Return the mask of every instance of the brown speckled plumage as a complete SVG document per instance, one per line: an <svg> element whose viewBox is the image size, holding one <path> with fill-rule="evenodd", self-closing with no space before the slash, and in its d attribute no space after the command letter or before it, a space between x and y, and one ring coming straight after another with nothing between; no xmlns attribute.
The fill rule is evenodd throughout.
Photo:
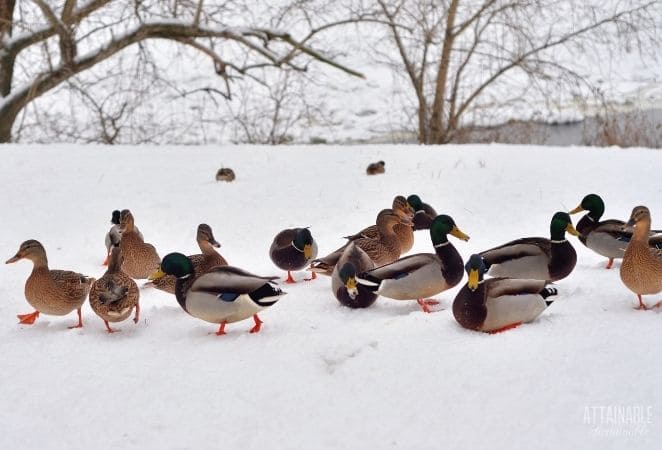
<svg viewBox="0 0 662 450"><path fill-rule="evenodd" d="M402 223L398 223L392 228L398 237L400 245L400 253L403 254L408 252L413 247L414 241L413 226ZM406 199L402 196L396 196L393 201L392 209L400 218L411 220L413 217L413 210L408 204ZM364 237L372 239L379 239L380 235L378 225L372 225L365 228L359 232L346 238L351 241Z"/></svg>
<svg viewBox="0 0 662 450"><path fill-rule="evenodd" d="M134 309L136 309L136 315L133 322L138 322L139 302L139 290L135 282L121 270L122 257L120 247L114 247L111 251L111 255L107 272L100 279L93 283L90 291L89 298L90 305L95 313L105 322L109 332L113 331L108 324L108 322L119 322L124 320L129 317Z"/></svg>
<svg viewBox="0 0 662 450"><path fill-rule="evenodd" d="M145 279L156 270L160 267L160 258L154 246L148 243L145 243L139 234L135 232L133 216L130 211L125 209L121 212L120 223L121 235L120 246L124 260L121 268L124 273L135 279Z"/></svg>
<svg viewBox="0 0 662 450"><path fill-rule="evenodd" d="M42 244L35 240L29 240L22 243L19 250L15 256L6 262L12 263L22 259L30 259L33 263L33 269L25 284L25 296L28 303L41 313L52 315L65 315L80 308L84 302L94 279L73 271L55 270L49 270L46 253Z"/></svg>
<svg viewBox="0 0 662 450"><path fill-rule="evenodd" d="M651 218L649 210L644 205L633 208L629 225L634 225L634 231L632 239L626 248L620 270L621 279L626 286L638 296L641 309L645 308L640 295L656 294L662 291L662 250L649 247L649 233L651 225Z"/></svg>
<svg viewBox="0 0 662 450"><path fill-rule="evenodd" d="M193 264L197 277L207 272L216 267L223 266L227 266L228 264L224 257L217 252L214 247L219 248L220 244L215 239L211 227L206 224L200 224L197 229L196 240L202 253L198 254L190 255L189 258ZM176 276L166 275L151 282L152 285L158 289L175 295Z"/></svg>

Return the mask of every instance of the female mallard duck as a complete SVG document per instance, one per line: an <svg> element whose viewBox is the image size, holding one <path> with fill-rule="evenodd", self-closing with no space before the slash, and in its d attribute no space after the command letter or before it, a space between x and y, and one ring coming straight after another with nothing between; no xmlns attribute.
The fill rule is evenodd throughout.
<svg viewBox="0 0 662 450"><path fill-rule="evenodd" d="M430 205L423 202L417 194L413 194L406 198L408 205L416 212L413 219L414 225L414 230L429 229L432 222L437 215L436 211Z"/></svg>
<svg viewBox="0 0 662 450"><path fill-rule="evenodd" d="M113 246L118 246L121 238L120 227L120 211L115 209L112 213L111 220L112 225L110 229L107 233L105 237L105 244L107 252L104 262L103 261L102 265L107 267L110 256L111 251ZM137 227L134 226L134 231L139 235L142 240L143 236Z"/></svg>
<svg viewBox="0 0 662 450"><path fill-rule="evenodd" d="M288 275L285 283L296 283L291 274L291 271L301 270L305 267L317 256L318 250L317 244L314 240L308 228L294 228L283 230L276 235L271 245L269 253L271 259L277 267L287 271ZM305 281L309 281L316 278L314 272L312 277Z"/></svg>
<svg viewBox="0 0 662 450"><path fill-rule="evenodd" d="M254 275L236 267L228 266L217 267L208 272L197 277L192 261L182 253L171 253L164 258L160 268L150 276L151 281L167 274L177 276L175 296L180 306L190 315L208 322L220 324L217 335L223 335L226 324L243 320L252 316L256 324L249 332L255 333L260 331L262 322L258 316L259 312L275 304L285 293L273 285L273 280L278 277L263 277Z"/></svg>
<svg viewBox="0 0 662 450"><path fill-rule="evenodd" d="M374 263L366 253L361 248L357 247L354 243L350 242L346 247L334 268L332 276L332 290L335 296L340 303L351 308L366 308L373 304L377 297L376 293L362 285L358 285L356 278L357 274L374 269Z"/></svg>
<svg viewBox="0 0 662 450"><path fill-rule="evenodd" d="M465 268L469 278L467 283L458 293L453 303L453 314L456 320L462 327L473 330L495 333L515 327L525 322L532 322L554 301L548 297L557 295L557 289L546 287L548 282L543 280L504 278L494 278L483 280L483 275L487 271L481 256L473 254L470 258Z"/></svg>
<svg viewBox="0 0 662 450"><path fill-rule="evenodd" d="M230 168L221 168L217 171L216 176L216 181L220 181L231 182L235 180L236 176L235 177L235 172Z"/></svg>
<svg viewBox="0 0 662 450"><path fill-rule="evenodd" d="M213 248L219 248L222 246L214 238L212 230L210 226L206 224L199 224L197 231L196 240L202 253L188 256L193 263L196 274L200 275L207 272L215 267L228 265L227 261ZM158 289L169 293L174 294L175 290L176 277L170 275L166 275L149 283Z"/></svg>
<svg viewBox="0 0 662 450"><path fill-rule="evenodd" d="M648 309L642 299L642 295L656 294L662 291L662 249L653 248L649 247L649 235L651 224L650 210L644 206L637 206L633 210L627 225L634 226L634 233L625 251L620 270L620 276L625 286L636 294L639 302L639 309ZM660 301L653 307L662 307L662 301Z"/></svg>
<svg viewBox="0 0 662 450"><path fill-rule="evenodd" d="M382 296L398 300L416 300L425 312L431 312L428 306L439 302L426 298L437 294L453 287L459 283L463 276L463 262L461 256L447 238L448 233L464 241L469 241L469 236L460 231L451 217L446 215L440 215L434 219L430 229L430 234L435 253L421 253L405 257L391 263L360 274L357 279L359 284L364 286Z"/></svg>
<svg viewBox="0 0 662 450"><path fill-rule="evenodd" d="M392 228L398 236L400 244L400 254L406 253L413 247L414 239L413 227L409 224L399 223ZM399 216L410 221L414 218L413 210L409 205L406 199L402 196L396 196L393 201L392 206L392 210ZM364 237L372 239L379 239L380 235L378 225L372 225L365 228L361 231L353 235L344 237L351 241Z"/></svg>
<svg viewBox="0 0 662 450"><path fill-rule="evenodd" d="M35 312L17 316L21 323L31 325L39 317L40 313L59 316L68 314L77 309L78 319L78 324L68 328L79 328L83 326L81 311L81 307L87 297L91 285L94 279L73 271L49 270L46 252L41 243L35 240L28 240L23 242L15 256L6 261L6 265L22 259L30 259L33 263L33 269L25 284L25 296L29 304L35 308Z"/></svg>
<svg viewBox="0 0 662 450"><path fill-rule="evenodd" d="M411 225L411 221L399 216L390 209L384 209L378 214L376 222L380 235L378 239L373 239L364 237L351 241L358 247L365 251L377 266L387 264L398 259L400 255L400 241L394 229L397 224ZM326 256L313 261L309 269L314 272L329 276L333 274L334 267L348 244L345 245Z"/></svg>
<svg viewBox="0 0 662 450"><path fill-rule="evenodd" d="M134 224L134 218L131 212L127 209L121 211L120 220L120 229L121 235L120 246L124 260L122 266L122 271L134 279L145 279L159 267L160 263L160 258L153 245L144 242L143 238L136 231Z"/></svg>
<svg viewBox="0 0 662 450"><path fill-rule="evenodd" d="M566 231L572 235L579 236L572 223L568 213L558 212L553 215L550 226L551 239L539 237L522 238L479 253L484 260L489 274L496 277L503 277L557 281L569 275L575 267L577 258L576 252L565 236Z"/></svg>
<svg viewBox="0 0 662 450"><path fill-rule="evenodd" d="M385 162L383 161L377 161L379 162L371 163L367 166L366 171L367 175L372 175L381 174L385 173Z"/></svg>
<svg viewBox="0 0 662 450"><path fill-rule="evenodd" d="M612 267L614 259L623 258L625 248L632 237L632 231L625 228L625 221L614 219L600 221L605 209L604 203L600 196L592 193L583 198L579 206L568 213L573 214L588 211L577 224L576 229L582 235L578 238L585 246L597 253L608 258L607 270ZM650 247L662 248L662 235L652 236L654 234L661 233L661 231L652 231L649 243Z"/></svg>
<svg viewBox="0 0 662 450"><path fill-rule="evenodd" d="M101 278L92 284L89 295L89 303L93 310L105 323L108 333L112 333L116 331L110 327L109 322L120 322L129 317L135 308L134 324L139 322L139 290L135 282L121 270L122 256L120 248L116 245L111 252L111 256L107 271Z"/></svg>

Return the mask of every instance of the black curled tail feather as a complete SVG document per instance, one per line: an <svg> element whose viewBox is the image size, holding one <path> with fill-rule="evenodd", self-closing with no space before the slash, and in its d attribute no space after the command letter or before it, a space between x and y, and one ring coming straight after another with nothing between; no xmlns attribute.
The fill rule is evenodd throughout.
<svg viewBox="0 0 662 450"><path fill-rule="evenodd" d="M279 288L268 282L260 287L249 293L249 297L258 304L262 304L261 300L267 298L275 297L283 295L283 291Z"/></svg>
<svg viewBox="0 0 662 450"><path fill-rule="evenodd" d="M376 292L379 288L380 284L382 280L368 273L364 273L358 274L356 277L358 283L367 290L371 292Z"/></svg>
<svg viewBox="0 0 662 450"><path fill-rule="evenodd" d="M548 307L551 303L553 303L554 299L548 300L547 301L548 297L555 296L559 293L558 292L556 288L548 287L544 287L539 293L545 301Z"/></svg>

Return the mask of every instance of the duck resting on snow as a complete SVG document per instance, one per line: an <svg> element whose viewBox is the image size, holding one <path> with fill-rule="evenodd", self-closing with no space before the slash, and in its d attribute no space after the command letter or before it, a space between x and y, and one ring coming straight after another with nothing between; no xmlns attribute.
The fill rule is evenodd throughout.
<svg viewBox="0 0 662 450"><path fill-rule="evenodd" d="M475 254L470 257L465 268L468 275L468 282L458 293L453 303L453 314L457 322L464 328L491 333L495 333L516 327L523 323L535 320L553 301L551 297L557 295L557 290L548 286L548 281L530 279L498 278L483 279L486 267L482 258Z"/></svg>
<svg viewBox="0 0 662 450"><path fill-rule="evenodd" d="M531 237L518 239L480 253L489 275L496 277L502 277L556 281L567 277L575 267L577 259L576 252L565 236L566 232L579 237L579 233L573 227L569 214L564 212L556 212L552 218L550 225L550 239L539 237Z"/></svg>

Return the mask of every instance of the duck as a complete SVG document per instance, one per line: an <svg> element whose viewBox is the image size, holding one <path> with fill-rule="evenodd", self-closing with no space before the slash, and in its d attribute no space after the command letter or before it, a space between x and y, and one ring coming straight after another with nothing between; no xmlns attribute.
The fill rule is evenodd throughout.
<svg viewBox="0 0 662 450"><path fill-rule="evenodd" d="M457 294L454 300L452 308L455 319L462 327L472 330L493 333L501 332L535 320L548 307L552 304L558 292L556 288L548 286L549 282L542 280L506 278L501 277L497 278L482 279L487 269L481 255L472 254L465 268L468 275L468 281Z"/></svg>
<svg viewBox="0 0 662 450"><path fill-rule="evenodd" d="M403 254L409 252L413 246L414 242L414 232L412 225L403 223L397 223L393 229L399 238L400 248L400 253ZM400 217L411 221L414 216L414 212L404 196L398 195L393 200L391 209ZM372 239L379 239L380 235L379 229L376 224L365 228L359 232L353 235L344 237L351 241L364 237Z"/></svg>
<svg viewBox="0 0 662 450"><path fill-rule="evenodd" d="M123 209L120 215L120 229L121 235L120 246L123 256L122 271L134 279L145 279L159 267L160 263L160 258L154 246L145 242L141 235L136 232L134 222L134 218L129 209Z"/></svg>
<svg viewBox="0 0 662 450"><path fill-rule="evenodd" d="M414 210L415 214L413 220L414 225L413 227L414 231L421 230L426 230L430 228L432 222L437 215L436 211L428 204L423 202L417 194L411 194L406 199L409 206Z"/></svg>
<svg viewBox="0 0 662 450"><path fill-rule="evenodd" d="M203 274L215 267L229 265L224 257L214 249L222 246L215 239L211 227L207 224L202 223L197 227L196 240L202 253L188 256L193 263L197 274ZM149 286L153 286L158 289L174 295L175 291L176 276L167 275L146 284Z"/></svg>
<svg viewBox="0 0 662 450"><path fill-rule="evenodd" d="M609 258L605 269L610 269L613 265L614 259L622 259L627 245L632 237L632 231L626 227L624 221L616 219L600 221L605 209L604 201L598 194L589 194L584 197L579 205L568 213L572 214L588 211L577 224L576 229L581 235L578 240L585 246L600 255ZM650 232L649 246L662 248L662 231L655 230Z"/></svg>
<svg viewBox="0 0 662 450"><path fill-rule="evenodd" d="M380 161L374 163L370 163L367 167L366 170L366 174L368 175L372 175L381 174L385 173L385 162L380 160Z"/></svg>
<svg viewBox="0 0 662 450"><path fill-rule="evenodd" d="M626 225L634 228L633 235L625 250L620 269L620 278L627 288L636 294L639 304L637 309L644 310L649 309L643 301L642 295L652 295L662 292L662 249L649 247L649 236L651 225L651 215L649 209L645 206L638 206L633 209L629 220ZM662 300L652 307L655 308L662 307Z"/></svg>
<svg viewBox="0 0 662 450"><path fill-rule="evenodd" d="M376 266L387 264L396 260L400 257L400 244L399 239L393 228L398 224L412 225L410 219L402 218L391 209L383 209L377 216L376 222L381 236L377 239L372 239L368 237L362 237L351 241L357 246L367 253ZM331 276L337 262L348 244L345 244L340 248L332 252L324 257L313 260L308 270L324 275Z"/></svg>
<svg viewBox="0 0 662 450"><path fill-rule="evenodd" d="M448 239L448 234L466 242L470 238L458 228L453 218L447 215L439 215L433 221L430 228L430 236L435 253L420 253L404 257L393 262L359 274L357 278L358 283L379 295L396 300L416 300L424 312L430 313L430 305L438 304L438 301L426 298L449 289L457 285L463 277L464 267L462 258L456 249Z"/></svg>
<svg viewBox="0 0 662 450"><path fill-rule="evenodd" d="M367 253L357 246L351 241L345 248L332 273L332 291L337 300L343 305L352 308L366 308L372 305L378 297L376 293L362 285L358 285L356 279L357 274L374 269L374 263Z"/></svg>
<svg viewBox="0 0 662 450"><path fill-rule="evenodd" d="M503 277L557 281L567 277L574 269L577 259L576 251L565 236L566 232L576 236L581 236L572 224L569 214L565 212L557 212L553 215L550 225L551 240L541 237L534 237L522 238L479 253L485 263L489 275L496 277Z"/></svg>
<svg viewBox="0 0 662 450"><path fill-rule="evenodd" d="M105 236L105 245L107 250L105 259L102 265L107 267L109 260L110 256L113 246L118 245L121 238L120 227L120 210L113 210L111 218L111 224L113 224ZM134 226L134 230L142 239L143 235L138 228Z"/></svg>
<svg viewBox="0 0 662 450"><path fill-rule="evenodd" d="M14 263L22 259L27 259L33 262L33 269L25 284L25 297L29 304L36 310L32 313L17 315L20 324L32 325L41 314L60 316L66 315L76 309L78 317L78 323L68 328L83 328L81 308L87 297L94 278L73 271L63 270L53 270L49 269L46 251L42 244L38 240L31 239L23 242L15 256L6 261L6 264Z"/></svg>
<svg viewBox="0 0 662 450"><path fill-rule="evenodd" d="M236 179L235 172L230 168L224 168L222 167L217 171L216 176L216 181L220 181L231 182L235 180Z"/></svg>
<svg viewBox="0 0 662 450"><path fill-rule="evenodd" d="M250 333L258 333L261 329L262 321L257 314L278 302L286 293L276 286L273 281L279 277L255 275L244 270L233 266L223 266L214 268L197 277L193 263L186 255L174 252L165 256L159 268L150 276L150 280L155 280L167 274L177 277L175 295L178 303L185 312L192 316L210 323L220 324L216 336L226 335L225 328L227 324L253 317L255 325L250 329Z"/></svg>
<svg viewBox="0 0 662 450"><path fill-rule="evenodd" d="M104 322L108 333L119 331L111 328L109 322L115 323L123 321L129 317L135 308L134 323L138 324L140 311L139 300L140 293L135 281L121 271L122 255L120 247L116 245L111 249L111 255L107 270L103 276L92 284L89 294L89 302L92 309Z"/></svg>
<svg viewBox="0 0 662 450"><path fill-rule="evenodd" d="M281 269L287 271L286 283L296 283L290 272L300 270L307 266L312 260L316 258L318 251L318 246L308 228L291 228L280 231L274 238L269 251L270 258L275 265ZM316 278L315 273L305 281L309 281Z"/></svg>

